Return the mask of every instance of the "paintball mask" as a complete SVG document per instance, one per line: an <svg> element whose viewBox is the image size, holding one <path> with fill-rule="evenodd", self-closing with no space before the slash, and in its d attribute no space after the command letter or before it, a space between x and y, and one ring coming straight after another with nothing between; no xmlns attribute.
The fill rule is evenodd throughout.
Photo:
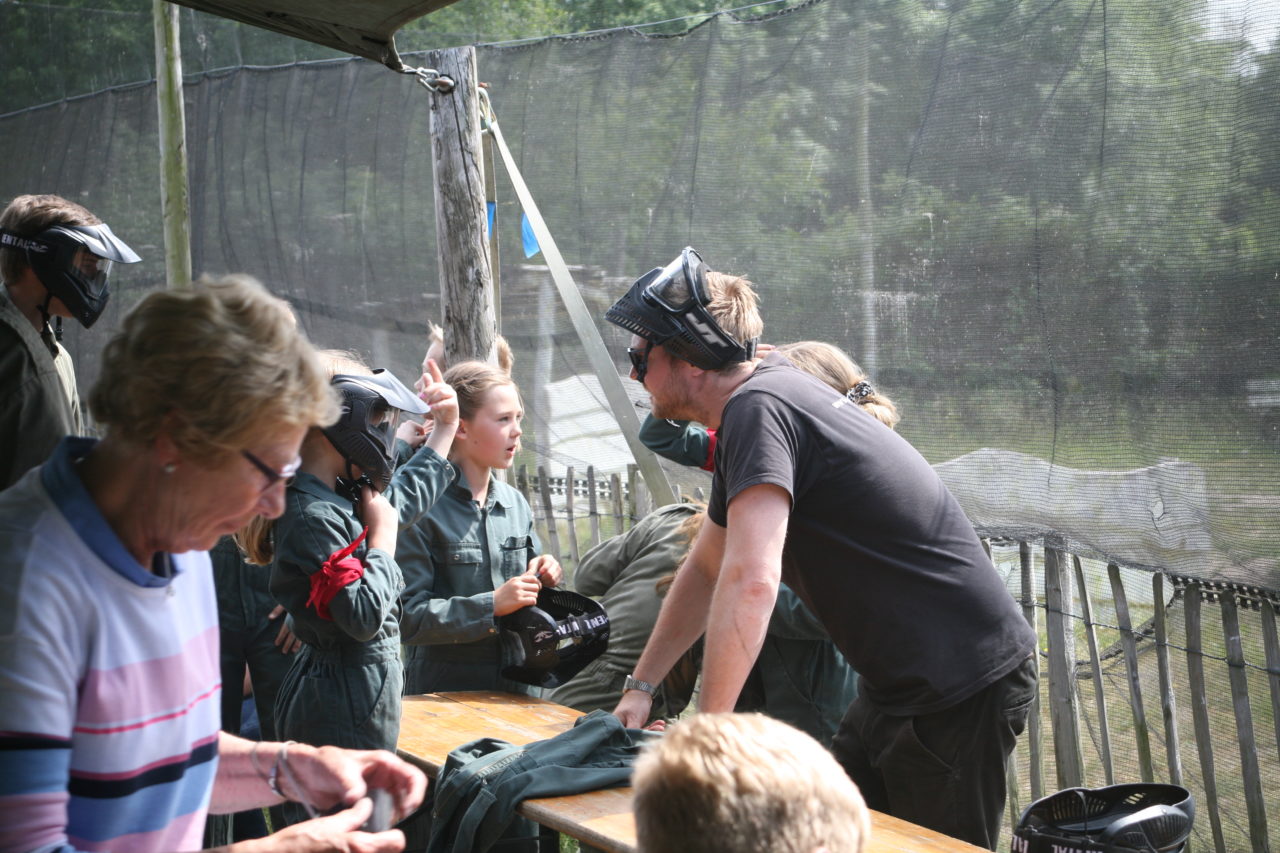
<svg viewBox="0 0 1280 853"><path fill-rule="evenodd" d="M1012 834L1011 853L1183 853L1194 818L1194 799L1184 787L1168 784L1138 783L1115 785L1098 789L1073 788L1064 790L1034 802L1024 811Z"/></svg>
<svg viewBox="0 0 1280 853"><path fill-rule="evenodd" d="M362 468L371 486L380 492L385 490L393 475L395 455L395 436L402 411L420 415L428 411L428 406L413 392L386 370L378 368L369 376L338 374L331 379L331 385L338 390L342 399L342 414L336 423L323 429L323 433L348 462L348 473L352 464ZM358 497L358 484L339 482L340 491L353 500Z"/></svg>
<svg viewBox="0 0 1280 853"><path fill-rule="evenodd" d="M656 268L637 279L630 288L605 314L606 320L657 345L665 346L670 353L700 368L714 370L733 362L747 361L755 356L756 339L740 343L722 329L706 309L711 299L706 283L706 265L695 250L686 246L680 256L663 268Z"/></svg>
<svg viewBox="0 0 1280 853"><path fill-rule="evenodd" d="M59 225L51 227L32 237L24 237L6 229L0 231L0 248L25 251L30 266L49 294L43 309L47 320L49 302L56 296L85 328L91 327L102 313L109 299L108 276L113 263L134 263L142 260L130 247L117 237L106 224L93 225Z"/></svg>
<svg viewBox="0 0 1280 853"><path fill-rule="evenodd" d="M565 683L606 650L610 631L608 617L602 605L590 598L568 590L544 588L539 591L536 605L527 606L498 619L499 633L503 660L502 677L522 683L553 689Z"/></svg>

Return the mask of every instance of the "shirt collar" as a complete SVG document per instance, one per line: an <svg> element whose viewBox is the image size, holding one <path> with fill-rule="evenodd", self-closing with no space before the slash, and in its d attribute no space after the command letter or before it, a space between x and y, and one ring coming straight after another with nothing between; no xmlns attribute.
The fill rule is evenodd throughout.
<svg viewBox="0 0 1280 853"><path fill-rule="evenodd" d="M80 437L67 437L62 440L40 471L42 484L61 513L85 544L110 568L126 580L143 587L167 587L181 570L173 560L168 560L172 574L168 577L162 577L141 566L126 548L104 517L85 487L75 467L96 445L97 439Z"/></svg>
<svg viewBox="0 0 1280 853"><path fill-rule="evenodd" d="M453 465L454 477L451 483L447 488L453 497L464 502L472 501L470 486L460 465ZM491 471L489 477L489 485L487 491L485 509L492 509L495 505L508 509L513 505L512 500L499 487L499 483Z"/></svg>

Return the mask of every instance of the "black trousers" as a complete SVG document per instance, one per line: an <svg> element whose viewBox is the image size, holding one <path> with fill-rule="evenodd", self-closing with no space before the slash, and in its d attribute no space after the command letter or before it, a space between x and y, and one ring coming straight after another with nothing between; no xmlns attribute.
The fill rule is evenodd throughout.
<svg viewBox="0 0 1280 853"><path fill-rule="evenodd" d="M1036 661L1030 656L1013 671L959 704L934 713L905 717L885 714L860 694L845 714L833 743L833 752L850 777L857 783L869 807L985 848L996 849L1006 797L1006 761L1024 727L1038 685Z"/></svg>

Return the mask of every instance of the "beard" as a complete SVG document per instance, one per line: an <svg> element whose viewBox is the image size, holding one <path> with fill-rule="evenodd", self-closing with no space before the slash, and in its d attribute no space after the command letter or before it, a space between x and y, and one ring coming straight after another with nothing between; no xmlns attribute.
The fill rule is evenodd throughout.
<svg viewBox="0 0 1280 853"><path fill-rule="evenodd" d="M667 387L663 388L661 398L650 390L651 408L652 415L656 418L674 420L696 420L697 416L693 412L693 402L688 389L675 381L667 382Z"/></svg>

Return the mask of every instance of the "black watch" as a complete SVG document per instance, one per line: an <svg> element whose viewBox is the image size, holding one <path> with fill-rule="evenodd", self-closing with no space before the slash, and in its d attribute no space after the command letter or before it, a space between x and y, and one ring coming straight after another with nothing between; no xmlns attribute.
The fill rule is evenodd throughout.
<svg viewBox="0 0 1280 853"><path fill-rule="evenodd" d="M634 690L646 693L651 697L656 696L657 690L657 686L638 679L631 675L627 675L624 682L623 693Z"/></svg>

